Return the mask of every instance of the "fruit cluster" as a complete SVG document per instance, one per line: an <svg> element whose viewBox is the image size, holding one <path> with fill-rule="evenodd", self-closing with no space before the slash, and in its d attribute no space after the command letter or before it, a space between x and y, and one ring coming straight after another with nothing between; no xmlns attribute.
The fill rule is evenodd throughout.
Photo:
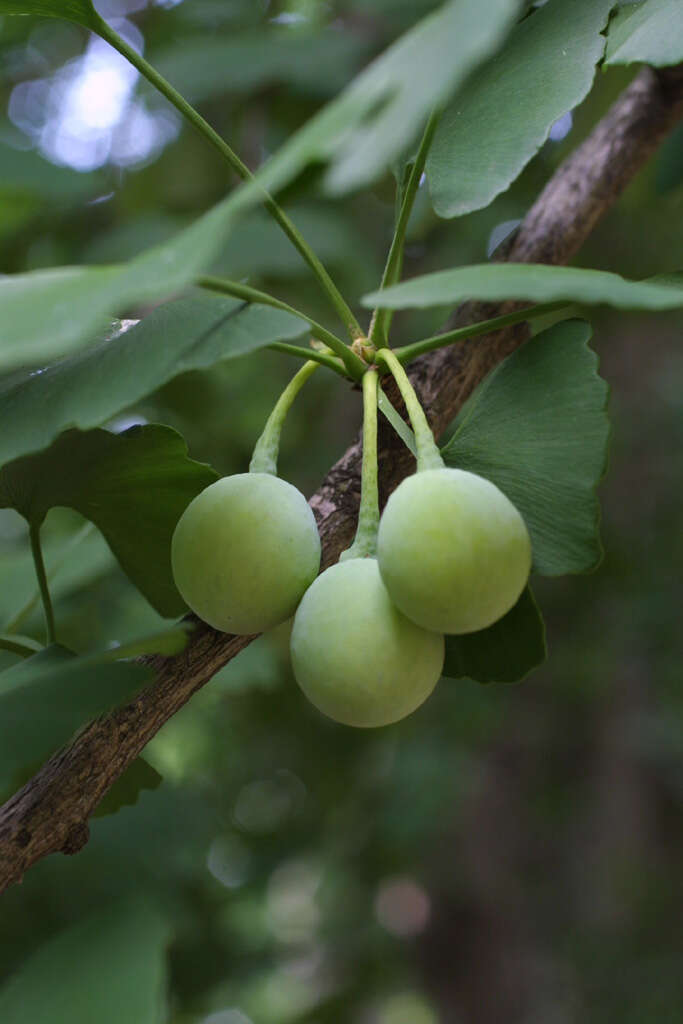
<svg viewBox="0 0 683 1024"><path fill-rule="evenodd" d="M443 466L430 434L430 460L421 460L418 440L418 472L404 480L391 496L378 524L376 489L376 396L368 385L364 437L363 495L356 542L340 561L318 576L322 548L314 517L302 493L273 474L272 430L266 438L272 461L263 463L256 453L249 472L221 479L194 498L177 524L172 544L172 566L177 587L190 608L215 629L238 634L259 633L295 616L290 639L294 677L313 704L332 719L361 728L393 723L412 712L430 695L440 677L444 658L444 634L464 634L486 628L512 608L524 589L531 567L531 546L525 523L516 508L492 482L472 473ZM255 452L263 451L265 432Z"/></svg>

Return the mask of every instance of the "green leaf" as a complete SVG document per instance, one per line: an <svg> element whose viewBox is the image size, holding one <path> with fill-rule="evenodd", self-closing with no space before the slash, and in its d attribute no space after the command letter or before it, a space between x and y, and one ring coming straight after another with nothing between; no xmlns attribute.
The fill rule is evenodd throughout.
<svg viewBox="0 0 683 1024"><path fill-rule="evenodd" d="M247 306L232 298L198 293L159 307L134 326L113 336L109 333L95 345L37 373L12 378L0 391L0 463L46 446L67 427L74 426L87 429L105 422L121 410L185 371L206 368L222 360L241 356L274 342L299 337L309 325L287 313L264 306Z"/></svg>
<svg viewBox="0 0 683 1024"><path fill-rule="evenodd" d="M115 813L123 807L136 804L142 791L157 789L163 780L161 775L142 757L137 757L107 792L95 811L92 817L102 817Z"/></svg>
<svg viewBox="0 0 683 1024"><path fill-rule="evenodd" d="M644 2L621 7L610 24L607 44L605 65L620 65L642 62L657 66L673 65L683 61L683 6L679 0L644 0Z"/></svg>
<svg viewBox="0 0 683 1024"><path fill-rule="evenodd" d="M3 169L0 188L4 192L12 194L29 194L40 198L42 206L45 201L64 204L86 202L106 190L106 176L100 172L85 173L53 164L33 150L19 150L7 145L0 144L0 163Z"/></svg>
<svg viewBox="0 0 683 1024"><path fill-rule="evenodd" d="M518 9L518 0L454 0L421 22L362 73L346 91L297 133L259 174L257 183L248 183L167 242L146 251L124 266L60 267L0 278L0 318L4 327L0 349L0 371L46 360L77 348L110 317L137 303L160 300L176 293L193 281L213 260L238 213L261 200L261 187L278 188L290 181L312 160L334 158L328 179L334 192L359 186L380 173L417 133L432 108L445 99L477 64L491 54L502 41ZM53 13L67 4L55 4Z"/></svg>
<svg viewBox="0 0 683 1024"><path fill-rule="evenodd" d="M510 499L524 517L531 536L535 571L547 576L587 571L595 566L602 555L599 537L599 506L596 489L606 467L609 424L606 409L609 388L597 373L597 358L588 345L591 334L590 324L569 319L539 334L503 361L483 382L466 407L455 436L442 451L447 464L490 478Z"/></svg>
<svg viewBox="0 0 683 1024"><path fill-rule="evenodd" d="M161 917L137 897L88 916L40 947L0 989L0 1018L4 1024L137 1024L161 1024L164 1014L166 971L165 950L169 940L169 928Z"/></svg>
<svg viewBox="0 0 683 1024"><path fill-rule="evenodd" d="M317 160L332 161L325 180L329 191L338 194L366 185L386 170L394 159L415 139L432 110L447 99L479 64L499 48L519 11L519 0L452 0L422 20L370 64L337 99L328 105L295 135L264 168L259 177L267 189L279 188L298 174L306 164Z"/></svg>
<svg viewBox="0 0 683 1024"><path fill-rule="evenodd" d="M591 88L596 64L602 56L606 39L601 35L614 0L551 0L516 26L502 52L476 70L443 114L427 161L427 172L434 208L441 217L455 217L483 207L511 184L545 141L554 122L583 99Z"/></svg>
<svg viewBox="0 0 683 1024"><path fill-rule="evenodd" d="M90 0L0 0L0 15L34 15L58 18L72 21L95 30L99 22L99 18Z"/></svg>
<svg viewBox="0 0 683 1024"><path fill-rule="evenodd" d="M217 38L204 35L196 39L186 38L165 49L149 53L148 58L155 68L180 91L184 98L193 103L215 98L223 99L226 92L244 95L256 90L285 83L310 93L328 95L336 93L346 85L369 48L368 41L360 36L329 27L318 30L296 29L269 26Z"/></svg>
<svg viewBox="0 0 683 1024"><path fill-rule="evenodd" d="M674 274L638 281L628 280L615 273L579 268L517 263L491 263L457 268L431 273L365 296L362 301L364 306L397 309L413 307L423 308L461 302L466 299L497 301L512 299L543 303L557 301L577 302L585 304L607 304L621 309L666 310L683 306L683 274Z"/></svg>
<svg viewBox="0 0 683 1024"><path fill-rule="evenodd" d="M519 681L546 659L545 626L531 589L527 586L517 603L507 614L487 629L463 635L446 637L446 650L443 675L452 679L470 678L481 683L506 683Z"/></svg>
<svg viewBox="0 0 683 1024"><path fill-rule="evenodd" d="M46 360L77 348L110 317L137 303L160 300L176 293L193 281L213 260L238 213L261 200L261 187L281 188L313 160L334 159L327 181L333 191L342 191L362 185L382 172L416 134L433 107L444 100L482 60L491 55L502 41L518 9L518 0L453 0L413 28L357 78L348 89L297 133L258 175L258 183L247 183L168 242L146 251L124 266L61 267L0 278L0 318L4 327L0 349L0 371ZM33 10L64 16L69 3L39 4ZM74 0L73 13L81 8Z"/></svg>
<svg viewBox="0 0 683 1024"><path fill-rule="evenodd" d="M106 663L100 654L78 658L63 647L53 645L0 674L0 793L8 796L28 779L36 768L51 754L70 739L74 732L93 718L127 700L151 678L151 671L141 664L133 662Z"/></svg>
<svg viewBox="0 0 683 1024"><path fill-rule="evenodd" d="M0 343L0 372L19 366L31 365L66 353L80 346L105 325L109 318L136 303L161 300L183 290L211 263L239 212L258 201L260 193L256 185L248 184L241 187L191 225L161 245L149 249L128 263L120 266L62 267L0 277L0 317L3 327Z"/></svg>
<svg viewBox="0 0 683 1024"><path fill-rule="evenodd" d="M85 523L78 530L64 534L60 531L55 535L48 532L41 538L44 558L53 603L57 603L111 571L114 561L110 549L100 534L91 523ZM8 633L13 634L39 606L41 601L35 573L35 567L28 542L22 543L0 556L0 577L4 585L0 588L0 621Z"/></svg>
<svg viewBox="0 0 683 1024"><path fill-rule="evenodd" d="M127 575L160 614L172 617L186 610L173 582L170 557L171 538L178 519L193 497L218 478L210 467L188 459L186 443L176 431L162 425L134 426L120 435L98 429L87 432L72 430L65 432L47 449L6 464L0 471L0 507L13 507L32 524L40 525L51 506L72 507L99 528Z"/></svg>
<svg viewBox="0 0 683 1024"><path fill-rule="evenodd" d="M187 645L190 633L194 628L194 623L190 621L184 621L172 627L164 629L151 635L140 637L122 644L116 644L100 654L91 656L103 661L112 661L153 655L172 656L181 652Z"/></svg>

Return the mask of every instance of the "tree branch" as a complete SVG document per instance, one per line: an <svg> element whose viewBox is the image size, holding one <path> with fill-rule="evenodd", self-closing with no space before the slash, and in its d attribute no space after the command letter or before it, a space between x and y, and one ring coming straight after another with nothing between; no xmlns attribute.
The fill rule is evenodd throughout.
<svg viewBox="0 0 683 1024"><path fill-rule="evenodd" d="M76 853L88 840L88 819L101 799L159 729L222 667L250 643L253 637L235 637L215 632L201 622L192 634L187 649L175 658L149 660L156 676L153 683L128 704L89 724L63 749L54 755L19 792L0 809L0 891L21 879L25 871L43 857L53 852ZM503 258L512 261L563 264L570 260L640 168L683 114L683 66L658 72L644 68L586 140L557 171L523 221ZM411 375L438 436L484 376L526 338L524 325L464 344L425 355L413 365ZM333 563L352 539L360 494L360 451L355 443L334 466L311 501L322 537L324 566ZM380 487L383 500L413 467L413 459L386 428L380 440ZM464 304L446 328L503 313L512 306Z"/></svg>

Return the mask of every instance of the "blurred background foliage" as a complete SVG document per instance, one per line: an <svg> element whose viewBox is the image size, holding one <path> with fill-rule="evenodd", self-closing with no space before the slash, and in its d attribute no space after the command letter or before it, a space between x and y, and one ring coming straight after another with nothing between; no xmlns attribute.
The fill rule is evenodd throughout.
<svg viewBox="0 0 683 1024"><path fill-rule="evenodd" d="M404 722L376 732L356 732L322 718L297 691L288 663L286 627L258 640L215 678L151 743L144 755L163 777L160 787L113 815L93 820L89 845L76 858L50 857L1 898L0 965L7 978L48 941L108 905L152 904L171 927L161 1018L178 1024L530 1024L680 1022L683 1018L683 878L683 698L681 689L683 360L677 316L596 315L595 344L612 391L613 435L609 475L602 488L605 561L593 576L537 581L537 593L548 620L549 660L531 679L509 688L444 681L424 707ZM104 45L65 23L6 17L0 25L0 270L14 272L62 263L114 262L167 237L223 196L232 182L214 153ZM97 6L166 73L254 168L378 52L436 3L429 0L157 0L103 0ZM293 368L285 355L263 352L209 371L184 374L119 417L113 427L147 421L171 424L186 437L192 455L225 473L243 470L267 412ZM411 222L406 274L485 259L526 210L564 156L584 138L635 71L599 71L586 103L556 124L550 139L513 187L482 211L451 222L439 221L422 193ZM57 509L47 518L46 545L62 642L81 652L153 631L160 620L120 572L102 539L73 514ZM683 134L680 130L641 173L582 250L580 263L639 278L681 265ZM377 285L393 221L393 179L333 204L323 196L315 168L290 186L281 200L352 300ZM355 434L360 414L358 393L320 372L295 406L283 442L280 472L310 494ZM305 267L268 219L257 211L226 244L216 269L265 288L328 323L328 311ZM0 614L4 624L23 609L22 632L42 638L26 532L18 515L0 513ZM446 309L397 315L395 340L402 344L438 329Z"/></svg>

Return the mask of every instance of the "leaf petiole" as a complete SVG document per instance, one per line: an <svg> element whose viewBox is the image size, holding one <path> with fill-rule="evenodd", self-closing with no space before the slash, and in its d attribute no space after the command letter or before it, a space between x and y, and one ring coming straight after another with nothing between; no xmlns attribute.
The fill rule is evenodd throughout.
<svg viewBox="0 0 683 1024"><path fill-rule="evenodd" d="M429 118L414 162L411 169L402 199L394 235L380 285L381 290L399 281L402 266L407 227L424 169L427 157L440 116L440 111L435 111ZM377 308L373 313L369 334L370 344L378 347L386 346L393 310Z"/></svg>
<svg viewBox="0 0 683 1024"><path fill-rule="evenodd" d="M56 640L55 621L40 540L40 525L31 522L29 529L29 534L32 554L45 615L47 644L53 644Z"/></svg>
<svg viewBox="0 0 683 1024"><path fill-rule="evenodd" d="M400 347L394 350L397 357L402 364L406 364L424 353L470 338L492 333L505 327L540 317L564 309L569 309L571 305L563 301L540 304L465 326Z"/></svg>
<svg viewBox="0 0 683 1024"><path fill-rule="evenodd" d="M247 302L267 305L289 313L307 322L311 328L311 333L331 349L343 362L352 379L359 379L365 369L365 365L352 349L330 331L307 315L269 294L241 283L213 276L203 276L196 281L199 286L207 289L240 298Z"/></svg>
<svg viewBox="0 0 683 1024"><path fill-rule="evenodd" d="M417 472L429 469L441 468L445 465L424 412L413 387L404 369L393 351L383 347L376 353L376 361L387 366L396 382L406 407L414 433L417 452Z"/></svg>
<svg viewBox="0 0 683 1024"><path fill-rule="evenodd" d="M303 359L313 361L330 369L348 381L349 376L341 361L337 358L315 349L282 342L273 342L266 347L271 350L280 352Z"/></svg>
<svg viewBox="0 0 683 1024"><path fill-rule="evenodd" d="M92 522L87 522L70 539L62 548L59 557L46 573L48 583L69 559L74 549L88 536L96 530ZM37 589L22 608L6 623L4 630L6 635L14 634L27 617L40 602L42 593Z"/></svg>
<svg viewBox="0 0 683 1024"><path fill-rule="evenodd" d="M0 649L5 650L25 658L33 655L44 649L43 645L34 640L31 637L19 635L0 634Z"/></svg>
<svg viewBox="0 0 683 1024"><path fill-rule="evenodd" d="M394 430L414 456L417 457L417 451L414 435L408 424L404 421L385 394L380 385L378 399L378 407Z"/></svg>
<svg viewBox="0 0 683 1024"><path fill-rule="evenodd" d="M259 189L264 207L276 221L313 272L345 326L352 340L363 336L363 332L356 318L320 260L284 211L268 192L259 185L258 179L232 149L210 125L159 72L109 26L105 20L98 16L93 30L134 66L179 112L189 122L211 143L242 180L254 183Z"/></svg>

